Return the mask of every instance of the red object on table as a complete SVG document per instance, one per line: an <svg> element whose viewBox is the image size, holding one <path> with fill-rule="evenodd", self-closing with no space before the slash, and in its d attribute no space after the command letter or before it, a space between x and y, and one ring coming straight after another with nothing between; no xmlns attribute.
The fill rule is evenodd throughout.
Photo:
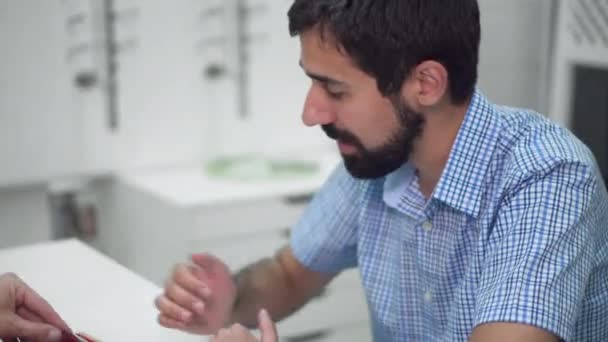
<svg viewBox="0 0 608 342"><path fill-rule="evenodd" d="M78 338L78 337L73 334L65 332L63 332L61 342L81 342Z"/></svg>
<svg viewBox="0 0 608 342"><path fill-rule="evenodd" d="M61 342L99 342L101 341L97 340L90 336L86 334L82 333L70 334L72 333L63 332Z"/></svg>
<svg viewBox="0 0 608 342"><path fill-rule="evenodd" d="M82 333L77 333L75 334L86 342L100 342L100 341L86 334Z"/></svg>

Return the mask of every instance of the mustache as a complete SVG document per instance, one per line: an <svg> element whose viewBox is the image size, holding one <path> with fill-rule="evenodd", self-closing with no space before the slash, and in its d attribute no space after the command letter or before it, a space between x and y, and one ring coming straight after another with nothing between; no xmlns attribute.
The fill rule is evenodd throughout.
<svg viewBox="0 0 608 342"><path fill-rule="evenodd" d="M355 146L362 147L357 137L351 133L347 131L337 129L334 124L326 124L321 126L326 135L331 139L347 144L350 144Z"/></svg>

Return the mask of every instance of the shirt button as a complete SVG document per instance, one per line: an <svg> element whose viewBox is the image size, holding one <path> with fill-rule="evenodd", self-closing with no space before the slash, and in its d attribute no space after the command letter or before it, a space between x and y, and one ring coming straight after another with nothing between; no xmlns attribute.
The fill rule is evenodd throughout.
<svg viewBox="0 0 608 342"><path fill-rule="evenodd" d="M432 294L431 291L426 291L424 294L423 299L424 297L424 301L428 303L431 302L432 298Z"/></svg>
<svg viewBox="0 0 608 342"><path fill-rule="evenodd" d="M424 231L429 232L432 228L432 223L429 221L425 221L422 225L422 226L424 230Z"/></svg>

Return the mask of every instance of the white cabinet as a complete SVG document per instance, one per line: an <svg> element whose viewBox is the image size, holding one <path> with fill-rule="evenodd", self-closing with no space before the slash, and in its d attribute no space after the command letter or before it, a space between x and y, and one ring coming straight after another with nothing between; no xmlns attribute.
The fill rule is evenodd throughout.
<svg viewBox="0 0 608 342"><path fill-rule="evenodd" d="M168 271L175 263L187 260L189 254L207 245L218 248L224 245L231 246L230 240L236 242L249 236L262 239L268 245L278 244L277 239L285 239L285 230L293 225L306 204L301 201L318 189L338 162L337 155L325 153L314 156L319 162L319 172L296 179L262 180L255 181L215 178L208 175L202 163L180 168L158 168L151 170L124 172L112 180L99 181L96 188L99 206L100 244L107 253L122 263L158 284L162 284Z"/></svg>
<svg viewBox="0 0 608 342"><path fill-rule="evenodd" d="M206 252L216 255L235 271L259 259L272 256L278 249L288 244L290 228L297 220L306 206L311 195L320 187L337 163L336 155L316 157L320 159L320 171L313 175L289 180L245 181L212 178L204 174L202 167L171 169L123 174L112 184L99 184L100 222L101 228L99 245L104 252L124 265L161 286L176 263L188 261L191 253ZM361 334L369 336L367 306L357 270L350 270L338 276L323 293L294 315L279 324L279 329L286 341L298 341L329 336L349 336L353 326L363 327ZM366 337L358 340L370 340Z"/></svg>

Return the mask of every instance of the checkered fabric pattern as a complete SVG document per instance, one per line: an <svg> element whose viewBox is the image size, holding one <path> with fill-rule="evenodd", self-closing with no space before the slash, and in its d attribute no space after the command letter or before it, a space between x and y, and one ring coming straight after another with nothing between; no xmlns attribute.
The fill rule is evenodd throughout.
<svg viewBox="0 0 608 342"><path fill-rule="evenodd" d="M608 195L593 157L586 147L568 131L552 123L537 113L493 105L480 92L476 91L454 144L446 167L432 196L427 199L420 192L416 171L409 163L384 178L370 180L354 180L341 164L317 194L294 229L290 246L302 265L319 272L338 273L347 268L358 267L369 305L375 341L465 341L476 326L488 322L516 322L543 328L568 341L608 341Z"/></svg>

